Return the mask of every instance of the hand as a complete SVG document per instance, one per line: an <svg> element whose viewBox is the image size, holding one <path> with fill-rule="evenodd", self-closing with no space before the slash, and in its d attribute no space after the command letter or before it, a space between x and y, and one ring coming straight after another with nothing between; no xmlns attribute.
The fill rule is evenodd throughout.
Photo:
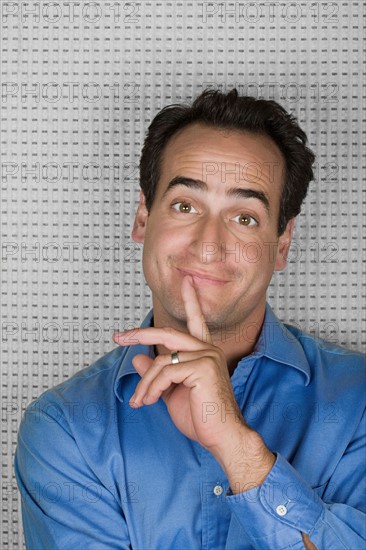
<svg viewBox="0 0 366 550"><path fill-rule="evenodd" d="M155 403L161 396L165 402L170 415L177 428L188 437L197 441L207 448L214 446L221 442L224 434L232 423L245 425L233 393L224 354L219 347L214 346L195 291L190 276L185 276L182 283L182 295L187 317L188 334L169 328L147 328L134 330L134 339L141 343L151 345L161 344L170 351L179 350L180 364L171 364L171 355L158 355L154 360L145 355L136 355L133 361L134 367L142 377L130 402L131 407L138 407ZM120 345L131 345L127 331L114 335L114 341ZM201 340L204 334L206 341Z"/></svg>
<svg viewBox="0 0 366 550"><path fill-rule="evenodd" d="M130 401L132 408L153 404L162 396L174 424L184 435L198 442L212 453L225 469L232 468L236 457L240 463L242 469L248 469L248 461L259 463L264 451L267 474L275 458L265 447L259 435L247 426L235 399L224 354L220 348L212 344L212 339L204 317L190 276L185 276L182 282L182 296L186 313L189 334L170 328L152 328L133 329L135 343L164 346L169 351L179 350L180 364L171 364L171 353L159 355L154 359L142 354L136 355L133 360L134 367L142 377ZM114 334L114 341L120 345L131 345L131 331ZM204 334L206 342L201 339ZM268 463L269 454L271 458Z"/></svg>

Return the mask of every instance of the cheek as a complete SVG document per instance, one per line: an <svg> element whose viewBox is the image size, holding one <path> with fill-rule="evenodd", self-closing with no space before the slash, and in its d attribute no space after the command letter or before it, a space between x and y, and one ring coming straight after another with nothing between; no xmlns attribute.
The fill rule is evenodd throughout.
<svg viewBox="0 0 366 550"><path fill-rule="evenodd" d="M163 251L173 253L178 253L180 248L188 243L190 239L188 228L180 227L172 227L171 224L165 224L163 221L155 223L153 229L147 232L147 243L149 247L154 249L156 254L158 254Z"/></svg>
<svg viewBox="0 0 366 550"><path fill-rule="evenodd" d="M240 243L239 252L240 250L240 263L254 270L261 270L265 271L273 267L276 259L277 251L277 244L275 241L256 239L252 238Z"/></svg>
<svg viewBox="0 0 366 550"><path fill-rule="evenodd" d="M185 253L189 240L187 233L183 228L173 228L170 226L164 227L164 223L161 224L157 223L147 229L143 249L143 261L145 270L150 270L154 266L163 266L169 261L169 257L174 256L179 256Z"/></svg>

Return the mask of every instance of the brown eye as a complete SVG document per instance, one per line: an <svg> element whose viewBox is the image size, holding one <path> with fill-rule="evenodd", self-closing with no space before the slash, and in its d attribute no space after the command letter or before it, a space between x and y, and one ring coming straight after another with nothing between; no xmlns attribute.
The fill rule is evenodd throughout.
<svg viewBox="0 0 366 550"><path fill-rule="evenodd" d="M191 209L191 205L189 203L185 202L181 202L180 204L179 202L179 211L183 213L190 213Z"/></svg>
<svg viewBox="0 0 366 550"><path fill-rule="evenodd" d="M252 216L245 214L242 213L234 218L240 225L245 226L251 226L258 225L258 223Z"/></svg>
<svg viewBox="0 0 366 550"><path fill-rule="evenodd" d="M242 215L239 215L239 223L243 225L249 225L251 220L251 217L244 214L240 214Z"/></svg>
<svg viewBox="0 0 366 550"><path fill-rule="evenodd" d="M190 214L197 213L196 209L192 206L192 204L186 201L181 201L175 203L171 205L172 208L178 212L186 214Z"/></svg>

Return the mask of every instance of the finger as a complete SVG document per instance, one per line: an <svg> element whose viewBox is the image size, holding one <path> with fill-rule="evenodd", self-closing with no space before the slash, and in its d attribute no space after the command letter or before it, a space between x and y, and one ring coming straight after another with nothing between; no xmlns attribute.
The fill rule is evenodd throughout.
<svg viewBox="0 0 366 550"><path fill-rule="evenodd" d="M135 369L142 378L150 368L154 361L153 358L143 354L137 354L132 358L132 363Z"/></svg>
<svg viewBox="0 0 366 550"><path fill-rule="evenodd" d="M133 357L132 362L133 365L138 374L142 377L148 372L153 362L152 358L146 355L142 354L138 354ZM139 406L135 399L136 389L135 392L131 397L129 401L130 406L135 408Z"/></svg>
<svg viewBox="0 0 366 550"><path fill-rule="evenodd" d="M164 363L161 359L162 356L157 356L160 358L155 360L149 358L151 361L148 368L141 374L142 378L137 385L134 394L130 397L130 405L134 407L138 407L143 405L143 399L150 385L154 379L159 373L161 369L165 367L166 364L169 364L168 360ZM133 363L135 367L135 358L139 356L134 356Z"/></svg>
<svg viewBox="0 0 366 550"><path fill-rule="evenodd" d="M196 291L193 284L191 276L188 275L183 278L181 290L187 318L187 326L191 335L205 342L212 344L213 342L209 329L202 311Z"/></svg>
<svg viewBox="0 0 366 550"><path fill-rule="evenodd" d="M113 339L119 346L127 346L139 344L152 345L156 345L160 344L170 350L193 351L202 349L202 340L195 337L190 334L187 334L169 327L159 328L150 327L146 328L142 328L116 333L113 335ZM131 342L130 333L133 333L133 342Z"/></svg>
<svg viewBox="0 0 366 550"><path fill-rule="evenodd" d="M168 394L170 388L174 385L183 384L187 387L193 388L199 384L200 376L197 367L200 363L196 360L186 362L174 365L167 365L166 367L162 368L158 375L151 383L142 399L143 404L149 405L155 403L160 397L164 398L164 394Z"/></svg>
<svg viewBox="0 0 366 550"><path fill-rule="evenodd" d="M146 356L139 354L133 360L134 367L136 358L143 358L144 364L146 359L150 359L150 362L137 386L136 386L135 391L130 401L133 402L136 407L143 404L143 400L152 382L156 379L163 368L168 365L172 365L171 354L159 355L154 361ZM179 364L189 361L200 359L209 355L210 355L210 350L204 350L197 352L179 352L178 356L179 358ZM142 369L135 368L142 375Z"/></svg>
<svg viewBox="0 0 366 550"><path fill-rule="evenodd" d="M126 331L117 332L112 335L112 339L116 344L121 345L121 344L118 340L118 336L124 335L123 341L124 345L135 345L139 343L138 338L137 340L136 334L139 329L138 328L134 328Z"/></svg>

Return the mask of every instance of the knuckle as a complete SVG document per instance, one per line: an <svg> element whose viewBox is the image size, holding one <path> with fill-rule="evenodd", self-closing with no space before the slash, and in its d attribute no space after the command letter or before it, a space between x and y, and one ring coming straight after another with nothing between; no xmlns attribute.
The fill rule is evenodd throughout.
<svg viewBox="0 0 366 550"><path fill-rule="evenodd" d="M205 367L211 370L211 371L215 371L217 367L217 364L214 357L212 356L207 356L206 359L207 367Z"/></svg>
<svg viewBox="0 0 366 550"><path fill-rule="evenodd" d="M170 365L166 365L162 368L161 373L164 377L168 377L170 373Z"/></svg>
<svg viewBox="0 0 366 550"><path fill-rule="evenodd" d="M176 334L176 330L174 328L170 327L164 327L163 329L166 334L171 335Z"/></svg>
<svg viewBox="0 0 366 550"><path fill-rule="evenodd" d="M225 356L223 352L220 348L212 348L208 350L207 354L210 358L212 360L216 363L215 364L218 362L222 362L222 361L226 362L226 360Z"/></svg>
<svg viewBox="0 0 366 550"><path fill-rule="evenodd" d="M226 362L226 358L224 353L220 348L216 348L213 350L217 359L221 362L227 363Z"/></svg>
<svg viewBox="0 0 366 550"><path fill-rule="evenodd" d="M165 357L162 355L158 355L155 359L153 363L153 366L158 368L163 367L166 363L166 357Z"/></svg>

